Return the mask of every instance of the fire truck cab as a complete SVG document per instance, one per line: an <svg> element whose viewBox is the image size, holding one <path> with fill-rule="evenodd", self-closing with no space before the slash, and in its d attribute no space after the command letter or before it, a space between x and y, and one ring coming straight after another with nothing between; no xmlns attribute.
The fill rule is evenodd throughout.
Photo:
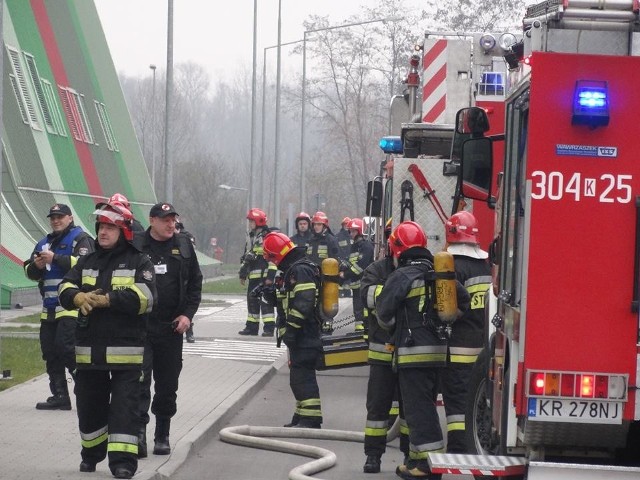
<svg viewBox="0 0 640 480"><path fill-rule="evenodd" d="M478 455L438 454L429 459L435 473L461 473L534 479L640 479L640 396L637 389L640 358L638 298L640 291L640 171L638 160L640 138L634 135L640 108L636 76L640 69L640 27L637 0L610 2L582 0L549 0L526 10L523 42L514 47L510 65L511 89L505 101L504 155L498 199L491 199L497 172L492 165L493 138L475 135L464 142L461 149L461 191L466 197L495 202L496 233L491 256L498 272L494 289L497 294L496 314L486 318L486 331L494 331L475 365L466 418L467 447ZM459 111L455 128L462 133L472 113L483 117L480 108Z"/></svg>

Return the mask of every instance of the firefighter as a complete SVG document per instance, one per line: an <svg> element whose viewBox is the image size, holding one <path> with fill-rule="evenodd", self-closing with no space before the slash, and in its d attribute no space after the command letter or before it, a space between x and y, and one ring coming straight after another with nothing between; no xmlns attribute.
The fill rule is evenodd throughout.
<svg viewBox="0 0 640 480"><path fill-rule="evenodd" d="M193 243L184 233L176 233L175 225L177 213L172 204L159 203L151 207L149 214L149 227L145 233L136 233L133 244L141 251L148 254L154 266L158 297L156 308L149 316L147 324L147 337L145 342L140 409L142 424L138 433L138 457L147 457L146 426L149 422L149 406L155 417L155 427L153 455L168 455L172 451L169 440L171 419L177 412L177 391L182 368L183 334L187 332L198 309L201 299L202 275ZM151 384L154 379L154 395L151 401Z"/></svg>
<svg viewBox="0 0 640 480"><path fill-rule="evenodd" d="M307 253L310 260L320 266L324 258L334 258L338 259L338 243L329 226L329 220L327 216L324 212L318 211L313 215L311 223L312 223L313 232L307 248Z"/></svg>
<svg viewBox="0 0 640 480"><path fill-rule="evenodd" d="M248 314L245 328L237 333L241 335L248 335L257 336L259 331L260 318L262 314L263 328L262 336L271 338L274 334L275 323L274 307L262 300L262 289L273 284L276 271L276 267L268 262L263 257L263 240L270 230L267 224L267 216L265 212L257 208L252 208L248 212L246 217L249 225L249 236L248 243L245 247L245 251L241 259L242 264L239 274L241 284L244 286L248 277L247 298L247 304Z"/></svg>
<svg viewBox="0 0 640 480"><path fill-rule="evenodd" d="M126 208L127 210L132 211L130 202L126 196L120 193L115 193L109 198L108 203L114 205L120 204ZM132 223L132 227L134 232L144 232L145 230L141 223L137 219L133 218Z"/></svg>
<svg viewBox="0 0 640 480"><path fill-rule="evenodd" d="M447 341L445 331L435 308L435 276L433 268L433 256L427 248L427 237L422 228L415 222L407 221L399 224L388 239L396 270L389 275L376 301L376 311L379 324L390 332L394 347L394 363L397 368L403 407L409 431L410 444L409 459L395 471L403 479L421 478L428 479L440 479L441 475L431 474L428 459L430 453L440 453L444 451L444 443L439 421L434 393L440 371L447 363ZM458 316L468 308L469 298L463 286L456 282Z"/></svg>
<svg viewBox="0 0 640 480"><path fill-rule="evenodd" d="M448 362L442 377L441 383L447 422L447 453L466 453L465 442L465 400L473 366L484 344L483 338L484 324L484 299L491 282L490 266L487 261L488 253L479 248L477 220L470 212L460 211L449 218L445 225L446 233L447 251L453 255L457 280L466 288L470 297L470 308L453 325L449 347Z"/></svg>
<svg viewBox="0 0 640 480"><path fill-rule="evenodd" d="M348 223L347 228L349 232L352 243L350 247L350 253L347 261L341 262L340 273L340 277L344 279L343 285L347 285L352 292L352 298L353 310L355 318L355 332L365 332L365 323L367 312L364 308L359 292L360 290L360 282L364 269L372 263L374 259L374 247L370 240L364 238L363 233L364 224L362 219L358 218L354 218Z"/></svg>
<svg viewBox="0 0 640 480"><path fill-rule="evenodd" d="M397 374L392 367L392 341L388 331L378 325L375 308L376 299L382 290L384 283L395 267L387 244L387 253L385 257L372 263L364 270L361 281L360 294L361 300L369 313L367 317L369 350L368 355L369 373L366 402L367 414L365 429L364 449L366 460L363 469L364 473L380 473L381 457L386 452L386 438L389 426L395 417L400 416L400 449L407 457L409 453L408 429L401 409ZM385 237L387 241L391 232L391 222L385 228Z"/></svg>
<svg viewBox="0 0 640 480"><path fill-rule="evenodd" d="M97 238L95 251L79 259L77 264L66 274L59 287L59 300L64 309L80 309L76 331L76 357L77 369L75 391L82 448L80 472L95 472L96 464L108 456L110 469L115 478L132 478L137 469L138 434L140 419L138 411L140 395L140 382L144 345L146 316L152 309L156 295L154 269L149 257L132 246L132 213L120 205L107 203L98 205L95 213Z"/></svg>
<svg viewBox="0 0 640 480"><path fill-rule="evenodd" d="M341 223L341 229L336 235L336 239L338 243L338 254L340 262L348 261L352 240L347 226L352 219L349 217L344 217ZM351 290L347 285L342 285L340 289L340 297L347 297L351 296Z"/></svg>
<svg viewBox="0 0 640 480"><path fill-rule="evenodd" d="M55 204L50 208L48 216L52 231L37 243L29 259L24 262L24 270L27 278L38 282L38 287L43 299L43 306L40 318L40 343L43 359L46 363L46 369L49 379L49 385L52 395L44 401L36 403L36 410L71 410L71 404L65 371L65 366L71 375L75 375L74 331L78 313L76 309L65 310L58 303L57 288L63 277L76 263L79 257L86 255L94 250L94 240L81 227L75 226L71 209L66 204Z"/></svg>
<svg viewBox="0 0 640 480"><path fill-rule="evenodd" d="M290 239L298 246L307 246L312 235L311 229L311 218L307 212L301 212L296 216L295 221L296 233Z"/></svg>
<svg viewBox="0 0 640 480"><path fill-rule="evenodd" d="M284 427L313 428L321 428L322 418L320 395L316 375L316 364L322 352L320 325L317 316L317 308L319 300L320 273L317 265L307 259L304 247L297 247L284 233L272 232L267 235L264 241L264 258L275 264L282 273L282 284L278 297L278 346L282 340L289 349L290 373L290 386L296 401L296 408L291 421Z"/></svg>

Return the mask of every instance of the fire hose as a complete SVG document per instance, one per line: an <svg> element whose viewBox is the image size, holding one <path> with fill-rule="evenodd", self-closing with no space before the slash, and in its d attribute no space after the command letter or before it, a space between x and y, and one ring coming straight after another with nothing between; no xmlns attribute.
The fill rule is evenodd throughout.
<svg viewBox="0 0 640 480"><path fill-rule="evenodd" d="M364 443L364 432L359 432L336 430L326 430L302 428L273 427L243 425L224 428L219 433L221 441L237 445L305 456L317 459L293 468L288 475L289 480L319 480L309 476L333 467L337 461L337 457L335 453L324 448L274 439L270 437L332 440L358 442ZM387 433L387 443L398 437L399 427L399 418L394 423Z"/></svg>

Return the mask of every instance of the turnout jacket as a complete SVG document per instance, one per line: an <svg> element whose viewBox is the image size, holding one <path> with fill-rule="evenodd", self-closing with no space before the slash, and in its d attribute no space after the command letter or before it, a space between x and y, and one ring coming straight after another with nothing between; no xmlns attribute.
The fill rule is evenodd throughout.
<svg viewBox="0 0 640 480"><path fill-rule="evenodd" d="M418 367L445 367L447 360L447 341L440 338L435 328L439 321L435 307L433 257L427 249L417 247L408 250L401 255L400 260L401 265L389 276L376 302L377 317L380 326L390 331L395 348L397 368ZM456 281L458 309L463 312L469 308L469 295L460 283Z"/></svg>
<svg viewBox="0 0 640 480"><path fill-rule="evenodd" d="M338 244L336 239L329 228L325 228L320 234L313 232L307 247L307 254L310 260L318 265L321 265L323 259L328 258L334 258L338 259Z"/></svg>
<svg viewBox="0 0 640 480"><path fill-rule="evenodd" d="M87 317L80 316L76 330L76 360L78 369L131 369L140 368L142 363L145 335L145 324L146 316L152 309L156 292L153 266L148 256L131 245L121 236L115 248L108 250L102 249L96 241L96 251L79 259L78 263L67 273L59 287L59 299L62 306L67 309L75 309L74 298L80 291L87 292L99 289L104 293L109 295L109 308L94 308Z"/></svg>
<svg viewBox="0 0 640 480"><path fill-rule="evenodd" d="M263 256L263 248L264 238L271 230L268 226L258 227L249 233L249 243L245 246L245 250L241 260L242 264L239 273L239 278L243 280L248 279L250 281L267 279L273 281L277 269L274 264L267 261Z"/></svg>
<svg viewBox="0 0 640 480"><path fill-rule="evenodd" d="M78 258L94 251L94 239L80 227L75 226L73 222L60 233L50 233L37 243L29 259L23 263L25 274L30 280L38 281L38 287L43 300L43 309L41 315L41 320L57 320L62 317L77 317L77 310L65 310L58 302L58 287L63 277L77 262ZM54 254L53 260L49 267L41 270L36 266L35 261L37 254L43 250L46 244Z"/></svg>
<svg viewBox="0 0 640 480"><path fill-rule="evenodd" d="M374 316L369 316L368 333L369 348L368 355L368 364L392 364L392 350L386 346L392 343L392 338L388 330L384 329L379 325L376 316L376 301L382 290L386 280L390 274L394 271L393 261L391 257L385 257L370 264L364 271L361 279L360 292L361 299L363 304Z"/></svg>
<svg viewBox="0 0 640 480"><path fill-rule="evenodd" d="M305 258L304 247L296 247L282 261L279 266L283 273L282 278L282 285L278 295L277 308L279 337L283 339L286 345L290 347L311 348L321 348L321 331L317 313L319 297L320 274L317 266Z"/></svg>
<svg viewBox="0 0 640 480"><path fill-rule="evenodd" d="M335 236L338 243L338 247L339 251L338 255L341 260L347 260L350 253L350 249L352 242L348 229L342 228Z"/></svg>
<svg viewBox="0 0 640 480"><path fill-rule="evenodd" d="M158 334L173 334L172 321L182 314L192 321L201 303L202 282L203 278L193 243L186 233L177 233L169 240L170 252L167 258L163 258L163 265L167 265L165 275L171 275L177 281L169 283L176 288L160 289L158 285L162 282L157 283L158 297L170 295L178 299L176 309L168 311L155 309L150 313L148 325L149 333ZM134 237L133 243L135 247L151 257L151 239L150 228L144 232L138 233Z"/></svg>
<svg viewBox="0 0 640 480"><path fill-rule="evenodd" d="M359 289L361 285L360 280L366 267L372 263L374 258L374 249L373 244L362 236L357 236L351 245L347 268L343 268L344 274L345 284L350 288L354 290Z"/></svg>
<svg viewBox="0 0 640 480"><path fill-rule="evenodd" d="M456 279L464 286L470 297L470 308L459 318L453 323L452 334L449 344L450 358L451 363L460 363L473 364L484 345L484 306L485 294L490 287L491 281L491 274L490 267L487 261L462 255L454 255L454 259Z"/></svg>

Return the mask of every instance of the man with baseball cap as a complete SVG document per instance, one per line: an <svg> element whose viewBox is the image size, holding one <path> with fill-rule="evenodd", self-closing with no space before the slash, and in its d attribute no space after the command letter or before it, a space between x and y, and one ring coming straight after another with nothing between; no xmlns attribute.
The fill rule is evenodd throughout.
<svg viewBox="0 0 640 480"><path fill-rule="evenodd" d="M157 455L168 455L171 450L169 442L170 421L177 411L176 402L179 376L182 366L183 335L190 327L201 300L202 276L193 244L187 236L182 233L176 233L175 229L177 212L172 204L164 202L155 205L150 209L149 218L150 227L144 232L136 233L134 237L134 246L149 255L154 266L158 300L148 318L147 333L143 364L143 384L141 406L142 427L139 433L139 457L143 458L147 456L146 439L146 425L149 421L149 405L156 419L153 453ZM155 380L153 401L151 402L151 374Z"/></svg>
<svg viewBox="0 0 640 480"><path fill-rule="evenodd" d="M58 303L58 286L64 276L77 262L78 258L94 251L94 239L80 227L75 225L71 209L67 204L56 203L51 207L47 216L52 231L37 243L29 259L24 262L24 270L27 278L37 282L43 301L43 308L41 313L40 344L43 358L45 362L52 396L48 397L46 401L36 403L36 409L45 410L70 410L71 406L65 369L73 376L75 369L75 329L78 310L64 310Z"/></svg>

